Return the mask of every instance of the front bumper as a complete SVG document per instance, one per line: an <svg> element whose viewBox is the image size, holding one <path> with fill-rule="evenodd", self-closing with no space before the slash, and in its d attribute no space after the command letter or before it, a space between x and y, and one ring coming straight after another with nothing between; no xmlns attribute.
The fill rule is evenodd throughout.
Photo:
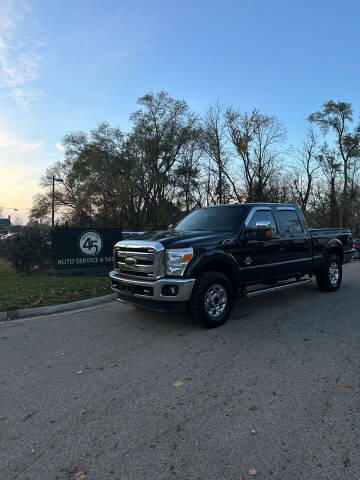
<svg viewBox="0 0 360 480"><path fill-rule="evenodd" d="M112 284L112 289L120 295L118 297L129 303L139 304L138 299L142 299L142 303L146 305L146 299L150 302L186 302L190 300L195 280L196 279L190 279L176 278L172 279L168 278L162 278L153 282L141 280L131 279L121 276L115 271L110 271L110 276ZM170 287L175 287L176 294L170 294Z"/></svg>

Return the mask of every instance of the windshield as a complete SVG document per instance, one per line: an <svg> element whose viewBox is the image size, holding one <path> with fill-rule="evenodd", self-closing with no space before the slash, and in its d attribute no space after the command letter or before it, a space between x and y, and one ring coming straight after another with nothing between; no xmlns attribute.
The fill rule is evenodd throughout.
<svg viewBox="0 0 360 480"><path fill-rule="evenodd" d="M238 229L244 216L246 210L243 206L235 205L234 206L228 205L226 206L217 206L204 208L194 211L187 216L176 225L175 230L182 231L204 231L227 232L236 232Z"/></svg>

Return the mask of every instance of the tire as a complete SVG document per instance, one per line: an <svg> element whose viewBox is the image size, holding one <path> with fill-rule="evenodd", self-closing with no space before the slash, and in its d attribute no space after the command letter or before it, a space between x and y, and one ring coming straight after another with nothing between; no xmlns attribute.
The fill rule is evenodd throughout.
<svg viewBox="0 0 360 480"><path fill-rule="evenodd" d="M234 292L233 287L228 277L220 272L211 271L201 273L196 280L191 299L189 303L189 309L191 317L197 322L208 328L215 328L224 324L231 312L234 300Z"/></svg>
<svg viewBox="0 0 360 480"><path fill-rule="evenodd" d="M320 290L330 292L336 291L340 287L342 279L342 263L340 259L337 255L331 255L326 259L324 268L320 271L316 273L317 284Z"/></svg>

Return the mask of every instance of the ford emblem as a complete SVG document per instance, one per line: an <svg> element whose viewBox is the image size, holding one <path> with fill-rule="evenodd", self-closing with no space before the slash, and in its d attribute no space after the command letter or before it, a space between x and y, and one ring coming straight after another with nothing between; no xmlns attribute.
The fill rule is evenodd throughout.
<svg viewBox="0 0 360 480"><path fill-rule="evenodd" d="M125 264L131 266L135 265L137 264L137 260L133 257L126 257L124 260Z"/></svg>

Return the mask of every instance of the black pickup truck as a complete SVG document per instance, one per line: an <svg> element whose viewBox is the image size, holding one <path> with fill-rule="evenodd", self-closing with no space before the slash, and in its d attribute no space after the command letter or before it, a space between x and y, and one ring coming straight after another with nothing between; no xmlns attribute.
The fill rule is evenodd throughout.
<svg viewBox="0 0 360 480"><path fill-rule="evenodd" d="M113 290L117 292L119 300L143 308L171 311L188 311L194 319L209 328L220 326L225 322L230 313L236 296L252 296L308 283L314 274L321 290L331 292L338 290L342 280L342 265L351 261L353 253L353 244L350 230L342 228L316 229L309 228L301 211L295 204L246 203L242 204L211 206L194 211L169 230L145 234L139 238L120 241L114 246L114 269L110 274Z"/></svg>

